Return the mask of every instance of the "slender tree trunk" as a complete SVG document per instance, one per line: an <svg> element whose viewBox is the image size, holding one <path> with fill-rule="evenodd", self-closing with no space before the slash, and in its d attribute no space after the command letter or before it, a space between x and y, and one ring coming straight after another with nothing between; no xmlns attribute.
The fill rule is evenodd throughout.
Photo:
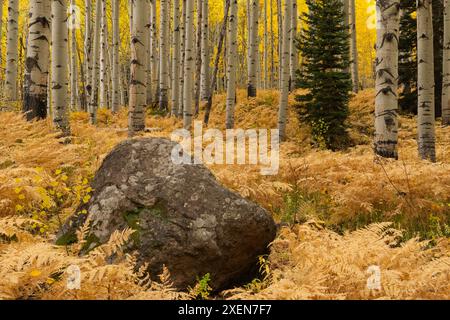
<svg viewBox="0 0 450 320"><path fill-rule="evenodd" d="M234 126L234 116L236 97L236 77L238 57L237 56L237 38L238 16L238 0L231 0L230 7L230 13L229 18L227 40L228 38L227 65L227 81L226 114L226 128L231 130Z"/></svg>
<svg viewBox="0 0 450 320"><path fill-rule="evenodd" d="M417 49L418 73L418 140L419 156L425 160L436 161L435 142L435 112L434 89L434 68L433 45L432 0L417 0L417 34L418 38Z"/></svg>
<svg viewBox="0 0 450 320"><path fill-rule="evenodd" d="M274 88L275 78L275 45L274 26L274 22L273 24L274 18L273 19L274 14L273 10L274 12L273 0L270 0L270 24L271 44L271 52L270 81L270 88Z"/></svg>
<svg viewBox="0 0 450 320"><path fill-rule="evenodd" d="M96 16L94 27L93 52L92 59L91 76L90 80L91 92L89 103L89 107L90 119L91 124L96 124L97 120L98 98L98 83L99 77L100 43L100 30L102 15L102 1L96 1L96 8L95 12Z"/></svg>
<svg viewBox="0 0 450 320"><path fill-rule="evenodd" d="M85 95L84 99L86 104L90 103L90 99L92 88L91 84L92 68L92 30L92 5L91 0L85 0L85 28L84 49L85 81ZM87 109L87 104L85 107Z"/></svg>
<svg viewBox="0 0 450 320"><path fill-rule="evenodd" d="M292 0L292 11L290 37L290 63L289 61L290 68L289 91L292 91L294 84L296 76L296 72L298 68L298 54L296 45L295 40L297 36L298 30L297 25L298 27L298 13L297 0Z"/></svg>
<svg viewBox="0 0 450 320"><path fill-rule="evenodd" d="M218 77L219 63L222 50L227 29L228 16L229 12L230 4L230 0L226 0L225 7L224 17L219 38L216 56L215 58L214 69L212 77L211 86L209 91L209 95L207 103L205 110L204 121L205 126L208 126L211 108L212 108L213 97Z"/></svg>
<svg viewBox="0 0 450 320"><path fill-rule="evenodd" d="M52 96L53 122L57 128L61 130L64 136L70 136L69 111L67 103L68 93L68 67L68 47L67 4L66 0L51 0L52 25L51 36L52 42L51 72L52 86L51 84Z"/></svg>
<svg viewBox="0 0 450 320"><path fill-rule="evenodd" d="M0 39L3 39L3 9L4 1L2 0L0 0ZM1 44L0 46L0 66L2 65L3 59L3 49Z"/></svg>
<svg viewBox="0 0 450 320"><path fill-rule="evenodd" d="M129 117L129 136L135 135L136 133L145 129L145 114L146 94L145 81L146 77L145 70L145 41L143 37L145 33L146 16L144 0L132 0L132 5L133 21L131 43L131 74L130 89L129 104L130 108Z"/></svg>
<svg viewBox="0 0 450 320"><path fill-rule="evenodd" d="M192 106L193 100L193 88L195 60L193 49L194 45L194 0L186 0L186 21L185 30L186 34L185 39L185 51L184 74L184 100L183 104L184 110L183 115L184 121L184 129L190 130L192 126L192 122L193 110Z"/></svg>
<svg viewBox="0 0 450 320"><path fill-rule="evenodd" d="M350 1L352 0L342 0L343 4L343 8L344 22L347 27L348 34L350 37ZM349 73L350 72L351 72L350 66L345 69L345 72ZM350 43L350 38L349 41Z"/></svg>
<svg viewBox="0 0 450 320"><path fill-rule="evenodd" d="M283 25L282 7L282 3L281 0L276 0L277 2L277 12L278 32L278 88L281 89L281 77L282 71L281 67L282 61L282 51Z"/></svg>
<svg viewBox="0 0 450 320"><path fill-rule="evenodd" d="M357 38L356 27L356 0L350 0L350 18L351 40L351 52L352 58L351 65L352 73L353 92L356 93L359 91L359 82L358 59Z"/></svg>
<svg viewBox="0 0 450 320"><path fill-rule="evenodd" d="M7 101L13 101L17 100L17 87L18 53L18 10L19 0L9 0L8 5L7 37L6 58L5 92L5 97Z"/></svg>
<svg viewBox="0 0 450 320"><path fill-rule="evenodd" d="M165 113L168 111L169 70L170 47L169 38L169 0L161 0L160 3L161 4L160 11L160 56L159 60L160 62L159 99L159 110Z"/></svg>
<svg viewBox="0 0 450 320"><path fill-rule="evenodd" d="M288 106L289 86L289 70L290 48L290 37L291 33L289 32L292 22L291 18L292 16L292 0L285 0L285 11L283 23L282 53L281 71L282 69L281 77L280 100L279 112L278 119L278 127L279 131L280 141L284 141L286 138L286 133L287 111Z"/></svg>
<svg viewBox="0 0 450 320"><path fill-rule="evenodd" d="M258 41L259 19L259 0L251 0L251 9L249 13L250 18L249 35L249 50L248 73L248 80L247 93L248 97L256 97L257 93L257 64L259 63L258 52L259 45Z"/></svg>
<svg viewBox="0 0 450 320"><path fill-rule="evenodd" d="M150 39L150 48L151 70L151 94L149 104L153 105L157 103L159 98L158 91L159 74L158 69L158 64L159 58L158 53L157 18L157 0L151 0L151 16Z"/></svg>
<svg viewBox="0 0 450 320"><path fill-rule="evenodd" d="M106 4L106 0L101 0L101 9L102 11L100 41L100 78L99 99L99 103L100 107L107 107L108 103L107 94L108 90L107 73L108 75L107 66L107 62L108 58L107 47L108 40L107 29Z"/></svg>
<svg viewBox="0 0 450 320"><path fill-rule="evenodd" d="M71 56L70 54L71 60L70 65L71 69L70 76L70 103L71 109L79 111L78 94L78 74L77 51L77 45L76 32L77 28L76 23L77 25L76 16L76 5L75 0L70 0L70 21L71 29L70 27L71 41Z"/></svg>
<svg viewBox="0 0 450 320"><path fill-rule="evenodd" d="M450 0L444 0L444 27L443 50L443 73L442 96L442 125L450 125Z"/></svg>
<svg viewBox="0 0 450 320"><path fill-rule="evenodd" d="M185 52L186 38L186 0L183 0L182 12L181 33L181 49L180 56L181 62L179 78L180 92L179 108L178 113L180 117L183 117L184 111L184 82L185 62L185 58L186 50Z"/></svg>
<svg viewBox="0 0 450 320"><path fill-rule="evenodd" d="M112 111L115 113L119 111L120 107L120 72L119 57L120 27L120 0L112 0L112 30L113 34L112 43L113 43L112 48L113 49L112 56Z"/></svg>
<svg viewBox="0 0 450 320"><path fill-rule="evenodd" d="M195 106L195 111L194 113L196 117L199 112L200 97L201 89L201 79L202 57L201 47L202 41L202 9L204 0L197 0L197 35L196 40L197 42L195 47L196 49L196 60L195 83L195 90L194 94Z"/></svg>
<svg viewBox="0 0 450 320"><path fill-rule="evenodd" d="M202 2L203 3L202 8L202 28L201 51L201 55L202 55L201 59L202 63L201 70L201 98L203 101L207 101L209 97L210 83L210 54L208 38L209 38L209 5L207 0Z"/></svg>
<svg viewBox="0 0 450 320"><path fill-rule="evenodd" d="M376 65L376 87L375 110L375 138L374 143L375 153L383 157L398 159L397 145L398 141L398 97L397 93L398 83L398 47L399 25L399 17L400 7L399 0L377 0L376 7L378 20L376 52L377 52Z"/></svg>
<svg viewBox="0 0 450 320"><path fill-rule="evenodd" d="M26 68L24 78L24 92L23 111L26 115L27 120L31 120L36 118L43 119L47 117L47 94L49 71L48 73L49 61L49 49L51 37L50 32L50 22L51 10L50 1L31 0L29 4L30 8L29 15L29 25L27 45L27 54L25 64Z"/></svg>
<svg viewBox="0 0 450 320"><path fill-rule="evenodd" d="M269 54L268 39L268 0L264 0L264 44L263 65L263 75L264 79L263 86L264 89L268 89L268 81L269 83L268 74L268 52Z"/></svg>
<svg viewBox="0 0 450 320"><path fill-rule="evenodd" d="M180 88L180 76L179 78L180 70L180 8L180 0L173 0L173 22L174 26L173 37L173 52L172 75L172 106L171 113L175 116L179 116Z"/></svg>

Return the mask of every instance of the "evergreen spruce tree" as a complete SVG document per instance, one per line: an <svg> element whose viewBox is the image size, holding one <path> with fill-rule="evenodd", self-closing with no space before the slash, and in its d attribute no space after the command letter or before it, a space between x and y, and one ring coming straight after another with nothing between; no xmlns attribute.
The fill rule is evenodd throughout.
<svg viewBox="0 0 450 320"><path fill-rule="evenodd" d="M304 60L302 69L297 72L297 83L299 88L307 89L307 92L296 96L298 113L301 121L308 123L311 127L314 142L319 146L334 150L344 147L349 142L346 127L346 120L349 114L348 105L352 88L351 76L348 70L350 66L350 55L348 25L344 22L343 5L341 0L307 0L308 12L302 15L301 19L306 26L300 36L298 42L298 48L302 53Z"/></svg>

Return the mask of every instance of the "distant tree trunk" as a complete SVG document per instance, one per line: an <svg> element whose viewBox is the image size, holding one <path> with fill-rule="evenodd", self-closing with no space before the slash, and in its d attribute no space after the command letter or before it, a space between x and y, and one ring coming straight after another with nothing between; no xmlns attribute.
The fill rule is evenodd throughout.
<svg viewBox="0 0 450 320"><path fill-rule="evenodd" d="M158 66L159 57L158 54L158 46L157 23L157 0L150 0L151 6L151 16L150 14L151 19L150 34L150 48L151 70L151 91L152 93L148 102L151 106L157 103L159 99L158 90L159 75Z"/></svg>
<svg viewBox="0 0 450 320"><path fill-rule="evenodd" d="M418 41L417 45L418 75L418 144L420 157L425 160L436 161L435 142L435 118L434 83L433 33L432 14L432 5L431 0L417 0L417 29Z"/></svg>
<svg viewBox="0 0 450 320"><path fill-rule="evenodd" d="M119 111L120 107L120 72L119 57L120 25L120 0L112 0L112 50L113 48L112 57L112 111L115 113Z"/></svg>
<svg viewBox="0 0 450 320"><path fill-rule="evenodd" d="M201 84L201 78L202 56L201 48L202 34L202 9L203 5L201 4L205 1L197 0L197 36L196 38L197 42L195 47L196 49L196 56L195 87L194 97L195 103L195 110L194 114L197 115L199 111Z"/></svg>
<svg viewBox="0 0 450 320"><path fill-rule="evenodd" d="M264 89L268 89L268 81L269 83L268 74L268 52L269 54L268 39L268 0L264 0L264 44L263 65L263 75L264 79L263 86Z"/></svg>
<svg viewBox="0 0 450 320"><path fill-rule="evenodd" d="M99 93L100 91L99 97L100 107L108 107L108 97L107 99L108 91L108 84L107 79L108 73L107 66L108 54L107 50L108 42L107 26L106 7L106 0L101 0L101 7L102 12L101 21L100 46L100 88Z"/></svg>
<svg viewBox="0 0 450 320"><path fill-rule="evenodd" d="M67 103L68 93L68 76L67 72L68 58L68 45L67 4L66 0L52 0L51 4L52 22L51 38L52 40L51 75L52 83L51 87L52 91L52 96L53 122L57 128L61 130L64 136L70 136L69 111Z"/></svg>
<svg viewBox="0 0 450 320"><path fill-rule="evenodd" d="M186 34L185 39L185 50L184 73L184 91L183 95L184 99L183 105L184 111L183 110L184 128L190 130L192 126L192 122L193 110L192 106L193 100L193 89L194 74L193 76L195 64L194 63L195 61L193 49L194 45L194 0L186 0L186 21L185 30Z"/></svg>
<svg viewBox="0 0 450 320"><path fill-rule="evenodd" d="M347 26L348 35L350 36L350 1L352 0L342 0L343 4L343 12L345 25ZM346 72L351 72L350 66L345 69ZM349 40L350 42L350 39Z"/></svg>
<svg viewBox="0 0 450 320"><path fill-rule="evenodd" d="M282 70L281 77L280 100L279 112L278 119L278 127L279 131L280 141L284 141L286 138L286 133L287 111L288 106L289 86L289 70L290 48L290 37L291 33L289 31L291 27L292 21L291 19L292 15L292 0L285 0L285 11L283 25L282 51L282 55L281 70Z"/></svg>
<svg viewBox="0 0 450 320"><path fill-rule="evenodd" d="M356 93L359 91L359 82L358 59L357 38L356 27L356 0L350 0L350 18L351 40L351 52L352 58L351 65L352 73L353 92Z"/></svg>
<svg viewBox="0 0 450 320"><path fill-rule="evenodd" d="M274 29L274 25L273 20L274 22L273 14L274 16L274 12L273 0L270 0L270 24L271 44L271 51L270 49L271 55L270 78L270 88L274 88L275 78L275 42Z"/></svg>
<svg viewBox="0 0 450 320"><path fill-rule="evenodd" d="M100 30L102 15L102 1L98 0L100 1L96 1L96 8L95 12L96 16L94 27L94 33L92 57L91 78L90 77L91 93L89 102L89 106L90 122L92 124L96 124L97 120L98 98L99 67L100 51Z"/></svg>
<svg viewBox="0 0 450 320"><path fill-rule="evenodd" d="M450 0L444 0L444 28L443 51L444 49L443 58L443 73L442 96L442 125L450 125Z"/></svg>
<svg viewBox="0 0 450 320"><path fill-rule="evenodd" d="M231 130L234 126L234 115L236 96L236 75L238 58L237 55L237 37L238 15L238 0L231 0L230 7L230 11L227 37L228 41L227 60L227 87L226 110L226 128Z"/></svg>
<svg viewBox="0 0 450 320"><path fill-rule="evenodd" d="M49 49L51 37L50 32L50 23L51 9L50 2L37 0L32 0L29 4L29 25L27 45L27 54L25 64L24 87L24 92L23 111L26 115L27 120L31 120L36 118L43 119L47 117L47 94L49 71L48 73L49 61Z"/></svg>
<svg viewBox="0 0 450 320"><path fill-rule="evenodd" d="M230 0L226 0L225 7L224 17L219 38L216 56L215 59L214 68L207 104L205 109L204 122L205 126L208 126L210 113L212 107L213 97L218 77L219 63L222 50L227 29L228 16L229 12L230 4Z"/></svg>
<svg viewBox="0 0 450 320"><path fill-rule="evenodd" d="M248 97L256 97L257 93L257 65L259 62L258 53L259 45L258 41L259 19L259 0L251 0L251 9L249 13L250 18L249 35L249 51L248 74L248 80L247 93Z"/></svg>
<svg viewBox="0 0 450 320"><path fill-rule="evenodd" d="M146 79L145 68L145 40L142 38L145 33L146 16L144 0L132 0L132 6L133 20L131 42L131 77L130 84L129 107L129 124L128 128L129 136L135 135L136 133L145 129L145 115L146 93L145 83Z"/></svg>
<svg viewBox="0 0 450 320"><path fill-rule="evenodd" d="M201 99L205 101L209 99L210 81L210 59L209 38L208 40L209 34L209 9L208 0L203 1L202 12L202 21L203 19L202 28L201 53L202 57L201 59L202 63L201 72Z"/></svg>
<svg viewBox="0 0 450 320"><path fill-rule="evenodd" d="M0 0L0 39L3 39L3 4L4 4L3 0ZM0 65L2 65L3 59L3 54L2 56L3 50L3 49L1 45L0 46Z"/></svg>
<svg viewBox="0 0 450 320"><path fill-rule="evenodd" d="M281 89L281 76L282 72L281 67L282 61L281 63L282 57L282 51L283 25L282 7L282 3L281 0L276 0L277 2L277 11L278 31L278 88Z"/></svg>
<svg viewBox="0 0 450 320"><path fill-rule="evenodd" d="M298 54L296 45L295 40L297 36L298 14L297 0L292 0L292 9L290 42L290 61L289 63L290 67L289 90L290 92L293 88L293 84L295 83L296 72L298 68Z"/></svg>
<svg viewBox="0 0 450 320"><path fill-rule="evenodd" d="M159 95L159 110L165 113L168 111L168 101L169 79L169 60L170 54L169 31L169 0L160 0L160 55L159 60L160 64Z"/></svg>
<svg viewBox="0 0 450 320"><path fill-rule="evenodd" d="M179 115L180 86L179 81L180 83L179 73L180 75L180 0L173 0L173 21L174 27L173 34L173 38L172 77L172 105L171 114L178 117Z"/></svg>
<svg viewBox="0 0 450 320"><path fill-rule="evenodd" d="M7 101L13 101L17 100L17 76L18 54L18 10L19 0L9 0L8 5L7 37L6 52L6 63L5 86L5 97Z"/></svg>
<svg viewBox="0 0 450 320"><path fill-rule="evenodd" d="M78 71L77 54L76 23L77 23L76 18L76 7L75 0L70 0L70 17L71 21L70 23L71 27L70 31L71 37L71 56L70 65L71 69L70 76L70 105L72 110L80 110L79 106L78 84Z"/></svg>
<svg viewBox="0 0 450 320"><path fill-rule="evenodd" d="M84 49L85 81L85 100L88 105L90 103L90 99L92 88L91 84L92 70L92 31L93 33L92 26L92 5L91 0L85 0L85 28Z"/></svg>
<svg viewBox="0 0 450 320"><path fill-rule="evenodd" d="M179 77L180 92L179 105L178 115L183 118L184 110L184 73L185 55L186 33L186 0L183 0L182 12L181 19L182 17L181 26L181 30L180 59L181 61Z"/></svg>
<svg viewBox="0 0 450 320"><path fill-rule="evenodd" d="M377 53L376 64L376 87L375 110L375 138L374 143L375 153L383 157L398 159L397 145L398 141L398 96L397 92L398 84L398 48L399 26L399 17L400 7L399 0L377 0L376 7L378 20L376 52Z"/></svg>

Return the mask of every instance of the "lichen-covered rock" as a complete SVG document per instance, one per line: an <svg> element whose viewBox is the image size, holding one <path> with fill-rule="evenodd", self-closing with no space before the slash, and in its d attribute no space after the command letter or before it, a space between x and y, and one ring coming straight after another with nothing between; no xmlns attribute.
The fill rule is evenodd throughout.
<svg viewBox="0 0 450 320"><path fill-rule="evenodd" d="M114 231L130 227L136 230L130 249L139 251L139 262L149 262L149 270L153 276L161 274L163 264L169 268L174 285L178 288L183 289L194 284L197 278L210 272L211 284L214 289L222 289L245 277L257 264L257 256L266 253L268 244L275 238L276 227L272 218L266 210L221 186L207 168L201 165L174 164L171 160L171 153L176 143L160 137L128 140L118 145L105 159L94 179L92 186L94 190L91 200L86 204L81 206L77 211L87 210L88 214L75 216L66 223L60 232L59 241L67 241L74 235L74 231L89 217L91 224L90 245L106 242Z"/></svg>

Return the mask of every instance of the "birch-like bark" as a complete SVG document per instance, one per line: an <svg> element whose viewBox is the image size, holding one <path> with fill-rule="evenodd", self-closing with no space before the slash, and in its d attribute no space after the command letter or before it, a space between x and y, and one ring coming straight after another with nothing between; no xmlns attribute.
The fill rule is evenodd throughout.
<svg viewBox="0 0 450 320"><path fill-rule="evenodd" d="M259 0L252 0L249 14L250 18L249 35L249 52L248 59L249 57L248 66L248 78L247 93L248 97L256 97L257 93L257 65L259 62L258 53L259 43L258 45L259 7Z"/></svg>
<svg viewBox="0 0 450 320"><path fill-rule="evenodd" d="M201 59L202 63L201 70L201 99L204 101L208 100L209 96L210 84L210 52L208 39L209 35L209 5L207 0L202 2L202 28L201 51Z"/></svg>
<svg viewBox="0 0 450 320"><path fill-rule="evenodd" d="M173 53L172 60L173 58L172 69L172 94L171 98L172 106L171 113L175 116L179 117L180 87L180 75L179 77L180 71L180 23L180 0L173 0L173 22L174 26L173 37Z"/></svg>
<svg viewBox="0 0 450 320"><path fill-rule="evenodd" d="M180 30L181 28L181 34L180 57L181 63L179 77L180 92L179 107L178 113L180 117L184 117L184 89L185 55L186 33L186 0L182 0L183 5L182 8L182 20Z"/></svg>
<svg viewBox="0 0 450 320"><path fill-rule="evenodd" d="M169 0L161 0L160 3L160 53L159 60L160 64L159 95L159 107L160 111L164 112L168 112L168 101L169 79L169 60L170 56L169 31Z"/></svg>
<svg viewBox="0 0 450 320"><path fill-rule="evenodd" d="M192 126L193 106L193 87L194 77L195 59L193 50L194 44L194 0L186 0L186 14L185 37L185 50L184 73L184 82L183 95L184 99L183 106L183 121L185 129L190 130Z"/></svg>
<svg viewBox="0 0 450 320"><path fill-rule="evenodd" d="M227 86L226 109L226 128L231 130L234 126L234 116L236 96L236 75L238 59L237 54L237 37L238 15L238 0L231 0L230 7L230 12L228 26L227 38L228 42L227 59Z"/></svg>
<svg viewBox="0 0 450 320"><path fill-rule="evenodd" d="M3 4L4 4L3 0L0 0L0 39L3 39ZM3 59L3 54L2 56L3 50L3 48L0 44L0 66L2 65Z"/></svg>
<svg viewBox="0 0 450 320"><path fill-rule="evenodd" d="M8 5L7 37L6 52L6 62L5 85L5 97L6 101L13 101L17 100L17 82L18 48L18 10L19 0L9 0Z"/></svg>
<svg viewBox="0 0 450 320"><path fill-rule="evenodd" d="M25 63L24 86L24 90L23 111L26 115L27 120L38 119L44 119L47 115L47 95L49 71L49 49L51 38L50 22L51 10L50 1L31 0L29 4L29 23L26 59Z"/></svg>
<svg viewBox="0 0 450 320"><path fill-rule="evenodd" d="M145 59L145 41L143 37L145 33L146 16L144 0L132 0L132 7L133 19L131 43L131 71L129 105L130 109L129 114L129 124L128 128L129 136L132 136L145 129L145 116L146 94L146 89L145 84L146 80Z"/></svg>
<svg viewBox="0 0 450 320"><path fill-rule="evenodd" d="M434 81L433 34L432 9L432 0L417 0L417 35L418 39L417 46L418 76L418 80L417 84L418 90L418 142L419 156L425 160L436 161L435 140L435 120Z"/></svg>
<svg viewBox="0 0 450 320"><path fill-rule="evenodd" d="M450 125L450 0L444 0L444 27L443 50L443 72L442 95L442 125Z"/></svg>
<svg viewBox="0 0 450 320"><path fill-rule="evenodd" d="M99 70L100 50L100 30L102 15L102 1L98 0L100 1L96 1L96 9L95 11L96 17L94 25L94 32L92 56L92 68L90 81L91 91L89 103L89 107L90 121L91 124L96 124L97 120L98 98L98 84L99 76L100 68Z"/></svg>
<svg viewBox="0 0 450 320"><path fill-rule="evenodd" d="M67 4L66 0L51 0L51 11L52 15L51 30L52 47L51 54L51 89L52 91L51 96L53 115L53 122L56 127L61 130L64 136L70 136L69 109L67 104L68 92L68 45Z"/></svg>
<svg viewBox="0 0 450 320"><path fill-rule="evenodd" d="M283 27L282 5L282 4L281 0L276 0L277 2L277 12L278 32L278 88L281 89L281 76L282 72L281 68L282 62L282 57Z"/></svg>
<svg viewBox="0 0 450 320"><path fill-rule="evenodd" d="M112 56L112 112L117 113L120 108L120 72L119 57L120 27L120 0L112 0Z"/></svg>
<svg viewBox="0 0 450 320"><path fill-rule="evenodd" d="M352 58L351 65L351 71L353 87L353 92L356 93L359 91L359 81L358 58L357 40L356 25L356 0L350 0L350 21L351 43L351 54Z"/></svg>
<svg viewBox="0 0 450 320"><path fill-rule="evenodd" d="M289 70L290 48L290 37L291 33L289 31L291 27L292 21L291 19L292 15L292 0L285 0L285 5L283 23L282 51L281 71L282 69L281 77L280 100L278 119L278 127L279 131L280 141L284 141L286 138L287 108L288 108L289 84Z"/></svg>
<svg viewBox="0 0 450 320"><path fill-rule="evenodd" d="M376 66L376 87L375 110L375 134L374 145L375 153L383 157L398 159L398 154L397 148L398 140L398 97L397 93L398 85L398 66L399 20L400 5L399 0L377 0L376 4L377 16L377 21Z"/></svg>
<svg viewBox="0 0 450 320"><path fill-rule="evenodd" d="M85 77L85 99L86 104L90 104L90 99L92 88L91 84L92 70L92 31L93 33L92 26L92 4L91 0L85 0L85 22L84 45L84 55Z"/></svg>
<svg viewBox="0 0 450 320"><path fill-rule="evenodd" d="M268 81L269 83L268 74L268 52L269 54L268 39L268 0L264 0L264 43L263 64L263 87L264 89L268 89Z"/></svg>
<svg viewBox="0 0 450 320"><path fill-rule="evenodd" d="M77 25L76 8L76 0L70 0L70 27L71 25L70 32L71 40L70 67L70 104L71 110L75 110L80 111L78 100L78 74L77 45L76 32L77 28L76 23Z"/></svg>
<svg viewBox="0 0 450 320"><path fill-rule="evenodd" d="M298 11L297 0L292 0L292 14L291 19L290 42L290 58L289 67L290 71L289 88L289 92L293 89L296 76L296 72L298 68L298 53L295 41L298 31Z"/></svg>
<svg viewBox="0 0 450 320"><path fill-rule="evenodd" d="M150 24L151 22L150 31L150 48L151 70L151 93L150 98L148 102L151 106L157 103L159 98L158 95L158 84L159 78L158 63L159 59L158 52L158 44L157 21L157 0L150 0L151 8L151 13L150 17L151 19Z"/></svg>
<svg viewBox="0 0 450 320"><path fill-rule="evenodd" d="M202 56L201 50L202 32L202 12L203 0L197 0L197 20L196 39L196 43L194 47L195 54L196 58L195 67L195 81L194 96L195 108L194 115L196 116L199 112L201 84L201 78Z"/></svg>
<svg viewBox="0 0 450 320"><path fill-rule="evenodd" d="M99 99L99 103L100 107L107 107L108 105L107 90L108 92L107 72L108 74L107 67L107 62L108 58L107 45L108 41L107 28L106 5L106 0L101 0L101 8L102 12L101 19L100 44L100 78Z"/></svg>

